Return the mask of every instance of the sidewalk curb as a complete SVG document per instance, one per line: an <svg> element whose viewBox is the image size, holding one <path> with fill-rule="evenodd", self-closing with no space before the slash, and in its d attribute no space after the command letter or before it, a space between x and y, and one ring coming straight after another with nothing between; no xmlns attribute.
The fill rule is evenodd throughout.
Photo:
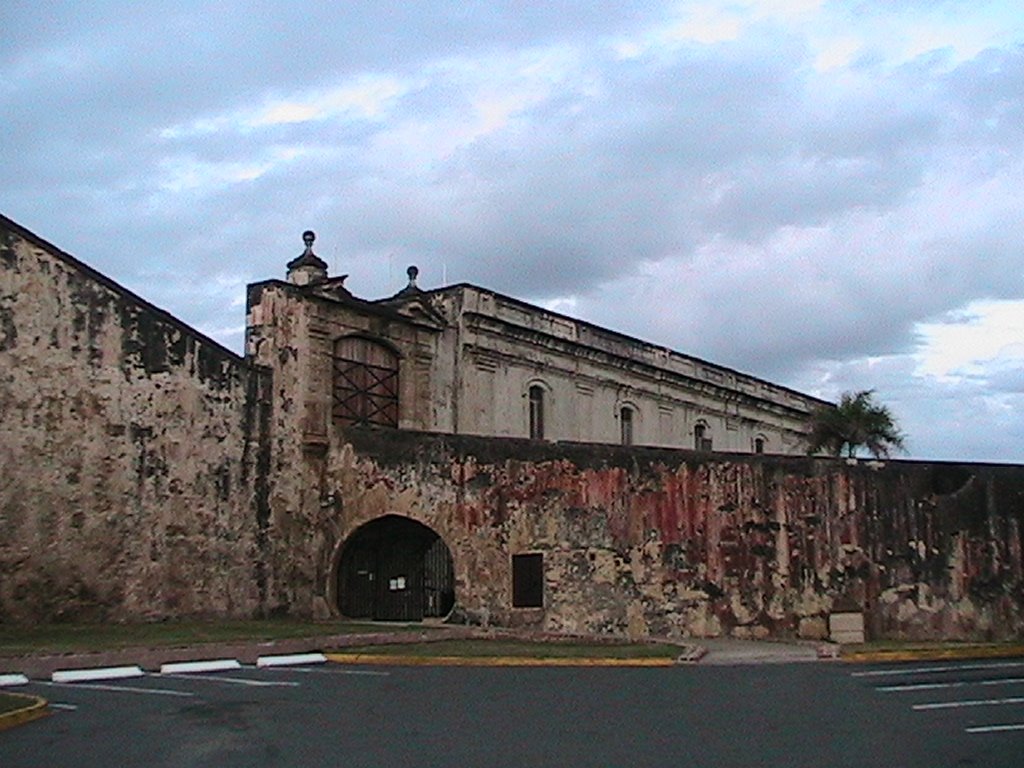
<svg viewBox="0 0 1024 768"><path fill-rule="evenodd" d="M485 656L475 657L439 656L433 657L408 655L326 653L327 660L334 663L376 665L417 666L515 667L669 667L677 665L677 660L670 658L647 658L627 659L605 658L539 657Z"/></svg>
<svg viewBox="0 0 1024 768"><path fill-rule="evenodd" d="M26 700L26 706L4 713L0 715L0 731L30 722L50 714L47 701L41 697L25 694L6 693L6 695Z"/></svg>
<svg viewBox="0 0 1024 768"><path fill-rule="evenodd" d="M853 650L842 650L840 657L841 661L851 663L874 663L986 659L1013 658L1024 658L1024 645L997 647L978 647L935 649Z"/></svg>
<svg viewBox="0 0 1024 768"><path fill-rule="evenodd" d="M326 633L322 635L262 640L235 639L227 641L193 642L171 645L139 645L93 651L86 650L0 655L0 669L16 671L32 679L49 679L54 671L137 664L147 671L158 671L163 663L192 661L198 658L234 657L244 664L255 664L259 656L271 654L279 655L316 652L322 649L372 644L397 644L413 642L431 642L449 639L465 639L475 636L475 630L467 628L453 628L431 634L423 631L348 633Z"/></svg>

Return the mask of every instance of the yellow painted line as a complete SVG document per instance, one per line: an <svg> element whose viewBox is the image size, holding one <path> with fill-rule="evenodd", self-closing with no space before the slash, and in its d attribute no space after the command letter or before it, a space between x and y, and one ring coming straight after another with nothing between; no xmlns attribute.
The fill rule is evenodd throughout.
<svg viewBox="0 0 1024 768"><path fill-rule="evenodd" d="M842 661L858 663L928 661L1004 658L1024 657L1024 646L990 646L957 648L870 650L843 651L840 657Z"/></svg>
<svg viewBox="0 0 1024 768"><path fill-rule="evenodd" d="M47 701L40 697L24 694L5 693L5 695L25 700L25 706L18 709L0 714L0 731L38 719L49 714Z"/></svg>
<svg viewBox="0 0 1024 768"><path fill-rule="evenodd" d="M486 667L665 667L674 666L676 662L671 658L637 658L633 659L619 658L525 657L503 656L478 657L466 656L429 656L339 653L326 653L328 660L335 663L356 664L385 664L407 666L463 666Z"/></svg>

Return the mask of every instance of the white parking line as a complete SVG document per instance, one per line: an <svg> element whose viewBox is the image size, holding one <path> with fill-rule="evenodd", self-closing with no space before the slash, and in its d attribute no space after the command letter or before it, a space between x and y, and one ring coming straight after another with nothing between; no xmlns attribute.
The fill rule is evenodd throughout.
<svg viewBox="0 0 1024 768"><path fill-rule="evenodd" d="M867 677L890 676L908 675L930 673L939 673L972 670L979 670L1013 668L1024 667L1024 662L1004 662L1000 663L963 665L953 665L926 667L920 667L909 669L905 668L856 672L850 674L854 677Z"/></svg>
<svg viewBox="0 0 1024 768"><path fill-rule="evenodd" d="M292 681L265 681L242 678L225 677L220 675L166 674L160 676L166 678L196 680L212 682L221 682L231 684L237 684L258 687L298 687L302 684Z"/></svg>
<svg viewBox="0 0 1024 768"><path fill-rule="evenodd" d="M172 689L133 687L100 684L78 683L63 683L43 681L37 681L40 685L78 689L83 689L158 695L186 697L194 697L195 693L179 691Z"/></svg>
<svg viewBox="0 0 1024 768"><path fill-rule="evenodd" d="M988 706L994 706L1016 704L1020 704L1024 703L1024 697L1010 697L1012 698L972 700L919 704L913 705L911 709L918 710L926 710L949 709Z"/></svg>
<svg viewBox="0 0 1024 768"><path fill-rule="evenodd" d="M78 709L78 705L63 703L53 702L49 702L48 707L59 710L73 711Z"/></svg>
<svg viewBox="0 0 1024 768"><path fill-rule="evenodd" d="M875 690L886 692L907 692L919 690L930 690L954 688L973 686L990 686L1019 684L1024 683L1024 678L1006 678L1000 679L965 681L959 681L943 683L900 684L887 686L878 686Z"/></svg>
<svg viewBox="0 0 1024 768"><path fill-rule="evenodd" d="M1024 723L1018 724L1007 724L987 726L981 726L969 727L964 730L968 733L986 733L1024 730Z"/></svg>

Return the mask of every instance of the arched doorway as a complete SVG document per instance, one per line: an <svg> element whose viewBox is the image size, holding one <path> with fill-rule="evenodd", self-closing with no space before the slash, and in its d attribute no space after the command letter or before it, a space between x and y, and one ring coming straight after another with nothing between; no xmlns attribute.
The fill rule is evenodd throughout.
<svg viewBox="0 0 1024 768"><path fill-rule="evenodd" d="M365 524L352 533L342 548L337 574L338 582L338 606L342 615L351 618L365 618L387 621L418 621L424 618L447 616L454 604L454 569L450 551L438 534L425 525L406 517L388 515Z"/></svg>

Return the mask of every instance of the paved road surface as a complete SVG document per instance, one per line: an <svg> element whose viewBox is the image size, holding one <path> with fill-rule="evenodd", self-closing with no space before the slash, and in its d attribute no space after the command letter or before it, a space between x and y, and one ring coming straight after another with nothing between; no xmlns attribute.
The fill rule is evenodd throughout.
<svg viewBox="0 0 1024 768"><path fill-rule="evenodd" d="M58 709L52 717L0 734L0 765L4 768L146 766L559 766L715 766L804 766L904 768L954 766L1019 767L1024 764L1024 662L985 662L869 667L832 663L697 666L661 669L373 668L331 666L276 670L247 669L203 676L154 676L105 684L29 685L26 690L46 696Z"/></svg>

